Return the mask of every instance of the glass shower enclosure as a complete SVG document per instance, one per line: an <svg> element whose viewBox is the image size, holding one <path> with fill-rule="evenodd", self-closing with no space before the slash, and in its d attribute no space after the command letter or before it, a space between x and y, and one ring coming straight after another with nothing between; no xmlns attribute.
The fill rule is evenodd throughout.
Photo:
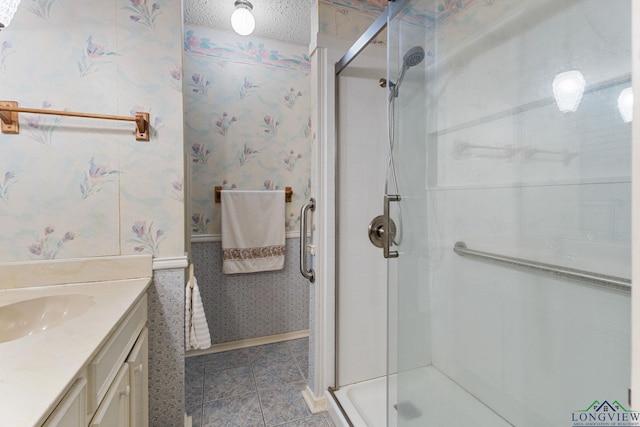
<svg viewBox="0 0 640 427"><path fill-rule="evenodd" d="M394 88L388 92L393 157L386 192L400 197L389 204L397 230L391 249L400 255L389 260L387 417L389 426L579 426L594 413L622 414L629 410L627 393L630 385L631 167L631 1L567 0L470 0L448 1L413 0L389 2L387 79Z"/></svg>

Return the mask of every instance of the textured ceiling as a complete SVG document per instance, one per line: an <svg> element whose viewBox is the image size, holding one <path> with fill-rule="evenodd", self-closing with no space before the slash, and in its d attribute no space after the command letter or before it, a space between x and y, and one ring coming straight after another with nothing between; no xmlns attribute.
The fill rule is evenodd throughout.
<svg viewBox="0 0 640 427"><path fill-rule="evenodd" d="M308 45L310 41L310 8L311 2L307 0L250 0L253 5L253 14L256 21L256 25L253 35L300 44ZM186 23L215 28L223 30L232 31L230 17L234 10L234 0L184 0L184 14Z"/></svg>

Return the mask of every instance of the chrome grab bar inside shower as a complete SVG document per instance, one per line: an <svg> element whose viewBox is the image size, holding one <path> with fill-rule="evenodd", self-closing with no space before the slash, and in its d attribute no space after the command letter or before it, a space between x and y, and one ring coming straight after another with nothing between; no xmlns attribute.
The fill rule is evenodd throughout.
<svg viewBox="0 0 640 427"><path fill-rule="evenodd" d="M600 287L627 293L631 293L631 283L630 279L596 273L550 264L513 257L500 255L471 249L468 249L464 242L459 241L454 244L454 252L459 255L478 259L487 260L515 268L523 269L530 272L541 272L557 278L562 278L576 280Z"/></svg>
<svg viewBox="0 0 640 427"><path fill-rule="evenodd" d="M307 213L310 209L313 213L315 211L316 203L314 198L310 198L308 202L301 207L300 216L301 221L300 244L300 273L313 284L315 281L315 273L313 269L307 267L306 262L307 258L306 254L307 242L306 243L307 235Z"/></svg>

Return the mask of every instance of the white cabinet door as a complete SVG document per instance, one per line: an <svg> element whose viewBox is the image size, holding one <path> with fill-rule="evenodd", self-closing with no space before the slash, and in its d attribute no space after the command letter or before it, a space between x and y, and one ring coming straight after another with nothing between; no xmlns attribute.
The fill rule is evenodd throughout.
<svg viewBox="0 0 640 427"><path fill-rule="evenodd" d="M68 392L43 425L43 427L86 427L86 386L87 382L85 378L79 378Z"/></svg>
<svg viewBox="0 0 640 427"><path fill-rule="evenodd" d="M121 367L106 394L91 422L90 427L129 427L129 411L131 390L129 380L129 366L125 362Z"/></svg>
<svg viewBox="0 0 640 427"><path fill-rule="evenodd" d="M148 427L148 330L145 326L140 335L127 360L129 366L131 390L130 403L130 427Z"/></svg>

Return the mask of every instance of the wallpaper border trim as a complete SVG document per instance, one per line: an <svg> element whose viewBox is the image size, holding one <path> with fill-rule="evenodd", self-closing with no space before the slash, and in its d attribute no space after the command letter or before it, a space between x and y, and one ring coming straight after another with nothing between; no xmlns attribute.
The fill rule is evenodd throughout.
<svg viewBox="0 0 640 427"><path fill-rule="evenodd" d="M311 64L307 46L254 36L248 39L239 38L234 34L224 31L200 26L193 24L186 24L183 30L183 53L197 57L206 57L226 61L280 68L309 73L311 69ZM292 52L297 50L297 53L281 53L284 49Z"/></svg>

